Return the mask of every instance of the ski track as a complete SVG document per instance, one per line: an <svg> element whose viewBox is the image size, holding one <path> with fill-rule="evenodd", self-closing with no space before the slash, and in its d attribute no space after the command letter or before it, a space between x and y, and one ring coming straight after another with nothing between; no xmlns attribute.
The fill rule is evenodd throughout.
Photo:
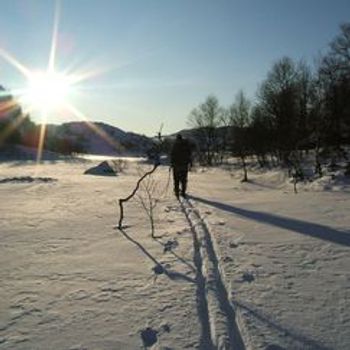
<svg viewBox="0 0 350 350"><path fill-rule="evenodd" d="M197 289L198 305L198 311L201 324L201 349L245 350L245 346L238 326L235 319L235 313L233 305L230 303L219 263L209 228L199 211L195 207L192 201L183 198L180 203L191 228L193 236L194 250L194 259L197 269L198 291Z"/></svg>

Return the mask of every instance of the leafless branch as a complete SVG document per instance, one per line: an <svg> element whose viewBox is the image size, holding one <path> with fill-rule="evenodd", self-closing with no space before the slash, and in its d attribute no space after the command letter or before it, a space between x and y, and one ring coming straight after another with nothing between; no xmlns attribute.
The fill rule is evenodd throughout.
<svg viewBox="0 0 350 350"><path fill-rule="evenodd" d="M154 173L157 168L158 168L159 164L157 163L156 163L151 170L142 175L137 182L135 187L131 194L128 196L124 198L120 198L119 201L120 212L120 216L118 224L118 229L122 229L123 228L124 210L123 203L128 201L135 196L140 187L140 185L144 179Z"/></svg>

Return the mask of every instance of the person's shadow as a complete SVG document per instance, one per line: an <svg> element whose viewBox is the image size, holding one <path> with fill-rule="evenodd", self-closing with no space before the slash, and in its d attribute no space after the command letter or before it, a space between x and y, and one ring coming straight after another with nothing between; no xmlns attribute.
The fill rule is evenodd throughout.
<svg viewBox="0 0 350 350"><path fill-rule="evenodd" d="M245 209L239 208L232 205L211 200L191 195L190 198L194 200L237 215L256 221L263 223L268 224L292 231L293 231L316 238L350 247L350 232L338 230L328 226L292 218L280 216L275 214L267 213Z"/></svg>

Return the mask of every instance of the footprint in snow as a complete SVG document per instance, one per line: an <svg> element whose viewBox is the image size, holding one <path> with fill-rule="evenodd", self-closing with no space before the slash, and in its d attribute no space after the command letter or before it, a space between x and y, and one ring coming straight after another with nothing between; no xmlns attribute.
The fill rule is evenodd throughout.
<svg viewBox="0 0 350 350"><path fill-rule="evenodd" d="M222 261L225 262L231 262L234 260L230 257L228 256L224 256L226 257L223 257Z"/></svg>
<svg viewBox="0 0 350 350"><path fill-rule="evenodd" d="M149 327L147 327L147 328L141 331L141 337L143 344L143 345L145 348L149 347L153 345L158 341L158 336L157 338L158 331L153 329Z"/></svg>
<svg viewBox="0 0 350 350"><path fill-rule="evenodd" d="M169 324L166 323L161 325L161 330L164 332L168 333L170 332L170 328Z"/></svg>
<svg viewBox="0 0 350 350"><path fill-rule="evenodd" d="M173 240L169 240L165 243L164 244L163 249L163 253L169 252L176 248L179 244L177 240L175 239L171 239Z"/></svg>
<svg viewBox="0 0 350 350"><path fill-rule="evenodd" d="M246 282L250 283L255 280L255 279L254 275L248 272L244 272L242 276L242 282Z"/></svg>
<svg viewBox="0 0 350 350"><path fill-rule="evenodd" d="M156 275L159 275L165 273L165 269L164 268L161 264L157 264L157 265L152 268L152 269Z"/></svg>

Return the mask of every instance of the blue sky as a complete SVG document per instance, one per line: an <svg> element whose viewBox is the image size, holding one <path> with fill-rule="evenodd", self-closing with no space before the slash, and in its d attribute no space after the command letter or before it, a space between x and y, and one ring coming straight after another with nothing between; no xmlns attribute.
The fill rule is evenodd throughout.
<svg viewBox="0 0 350 350"><path fill-rule="evenodd" d="M325 52L329 43L339 31L339 24L350 20L350 1L345 0L134 0L60 0L60 17L58 31L57 70L69 69L73 71L85 69L99 69L102 73L78 85L80 89L71 96L72 103L92 120L104 121L123 129L153 135L159 128L160 124L164 122L164 132L168 133L187 127L188 113L210 94L215 94L223 106L231 104L240 88L253 99L258 85L265 77L273 62L285 55L312 63L319 53ZM11 53L21 62L32 69L46 69L51 42L55 2L48 0L0 0L0 47ZM5 60L0 59L0 84L12 89L22 87L26 80ZM51 121L56 123L75 119L68 115L51 116Z"/></svg>

